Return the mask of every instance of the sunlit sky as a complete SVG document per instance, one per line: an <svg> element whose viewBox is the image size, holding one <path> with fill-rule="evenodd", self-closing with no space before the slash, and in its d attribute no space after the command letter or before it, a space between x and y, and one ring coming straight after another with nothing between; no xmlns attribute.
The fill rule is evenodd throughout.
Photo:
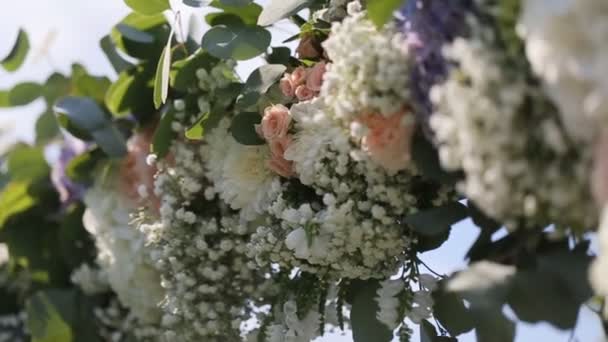
<svg viewBox="0 0 608 342"><path fill-rule="evenodd" d="M0 89L6 89L19 82L28 81L43 81L54 71L69 72L72 63L81 63L94 75L105 75L115 80L116 75L99 47L99 40L110 31L111 27L129 12L122 0L85 1L81 0L38 0L36 1L11 1L5 5L4 14L0 23L0 57L7 54L20 27L28 31L32 48L25 65L16 73L10 73L0 70ZM441 274L448 274L465 266L463 258L467 250L476 237L477 229L470 222L466 221L455 226L452 232L450 240L438 251L429 252L422 255L423 260ZM28 141L33 140L33 126L36 118L44 109L43 101L39 100L29 105L15 109L0 109L0 132L7 128L8 133L0 133L0 150L8 143L16 139ZM516 342L555 341L569 342L572 333L559 331L546 324L533 325L518 323ZM582 309L574 336L579 342L593 342L602 340L601 326L596 316L587 309ZM298 28L284 21L273 31L274 45L279 45L281 41L297 32ZM319 342L344 342L352 340L349 333L329 335L316 340ZM244 79L251 70L261 63L258 59L243 64L238 70ZM181 11L185 18L190 9L179 6L178 1L174 1L174 8ZM470 333L459 337L459 341L475 341L474 335ZM418 328L414 327L416 335L412 341L418 341Z"/></svg>

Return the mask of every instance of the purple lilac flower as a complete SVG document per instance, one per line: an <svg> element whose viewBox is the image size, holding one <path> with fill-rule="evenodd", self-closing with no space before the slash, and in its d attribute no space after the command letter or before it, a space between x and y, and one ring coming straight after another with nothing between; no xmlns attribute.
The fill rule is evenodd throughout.
<svg viewBox="0 0 608 342"><path fill-rule="evenodd" d="M66 138L61 147L60 148L58 160L53 165L51 172L51 179L55 188L59 194L62 205L66 206L82 198L85 191L84 185L74 182L67 176L66 172L67 166L72 159L86 150L87 146L85 143L79 140Z"/></svg>
<svg viewBox="0 0 608 342"><path fill-rule="evenodd" d="M425 133L429 134L428 120L433 111L432 105L429 95L431 89L434 85L444 81L448 73L449 65L442 54L442 48L445 44L450 42L455 38L466 34L466 13L473 8L473 0L408 0L400 11L401 16L398 23L406 35L408 47L415 57L415 63L410 78L413 103L418 120L422 123Z"/></svg>

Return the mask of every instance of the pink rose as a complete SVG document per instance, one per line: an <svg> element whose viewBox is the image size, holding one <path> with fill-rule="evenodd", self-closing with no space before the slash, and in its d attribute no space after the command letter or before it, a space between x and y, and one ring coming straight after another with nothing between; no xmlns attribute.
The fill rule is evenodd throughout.
<svg viewBox="0 0 608 342"><path fill-rule="evenodd" d="M408 112L403 111L395 113L388 117L378 114L371 114L365 116L359 121L368 128L367 134L362 140L362 149L370 154L371 159L391 173L395 173L406 168L410 160L410 154L411 140L415 128L413 122L407 122L412 114Z"/></svg>
<svg viewBox="0 0 608 342"><path fill-rule="evenodd" d="M597 142L595 148L594 163L592 171L591 183L592 187L592 192L596 201L598 208L601 208L608 203L608 132L603 132Z"/></svg>
<svg viewBox="0 0 608 342"><path fill-rule="evenodd" d="M293 71L290 76L292 87L296 88L301 85L305 84L308 74L308 70L305 68L300 66L293 70Z"/></svg>
<svg viewBox="0 0 608 342"><path fill-rule="evenodd" d="M315 94L315 92L304 85L301 85L296 88L295 94L299 101L304 101L309 100L313 98Z"/></svg>
<svg viewBox="0 0 608 342"><path fill-rule="evenodd" d="M323 77L326 70L326 62L319 62L312 68L308 76L306 83L307 88L315 92L320 92L323 81Z"/></svg>
<svg viewBox="0 0 608 342"><path fill-rule="evenodd" d="M261 124L261 129L260 129L262 137L268 141L271 141L286 136L291 120L288 108L282 105L273 105L265 109Z"/></svg>
<svg viewBox="0 0 608 342"><path fill-rule="evenodd" d="M281 138L278 138L269 142L271 157L267 163L268 168L274 172L286 178L292 177L294 175L293 168L293 162L288 161L284 158L284 154L287 149L292 142L291 136L288 135Z"/></svg>
<svg viewBox="0 0 608 342"><path fill-rule="evenodd" d="M293 86L290 78L290 74L286 73L280 81L279 85L282 92L284 96L291 98L295 95L295 90Z"/></svg>

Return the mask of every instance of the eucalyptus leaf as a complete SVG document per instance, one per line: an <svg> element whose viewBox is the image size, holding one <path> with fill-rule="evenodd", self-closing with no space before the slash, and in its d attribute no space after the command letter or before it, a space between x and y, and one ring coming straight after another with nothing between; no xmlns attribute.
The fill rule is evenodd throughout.
<svg viewBox="0 0 608 342"><path fill-rule="evenodd" d="M265 140L260 137L256 131L255 126L261 123L262 116L255 112L244 112L238 114L232 119L232 123L230 129L231 133L235 140L241 144L246 145L261 145L265 143Z"/></svg>
<svg viewBox="0 0 608 342"><path fill-rule="evenodd" d="M206 113L203 115L190 127L186 130L185 135L187 139L194 140L201 140L207 132L214 127L220 120L223 116L220 112L216 111L212 111L214 112Z"/></svg>
<svg viewBox="0 0 608 342"><path fill-rule="evenodd" d="M206 17L206 21L209 23L213 21L217 17L221 15L233 15L239 17L245 25L256 25L259 16L262 11L262 7L256 3L246 0L238 1L221 1L215 0L210 3L210 6L222 10L222 12L209 13Z"/></svg>
<svg viewBox="0 0 608 342"><path fill-rule="evenodd" d="M255 57L265 52L269 45L271 40L271 33L259 26L251 26L236 22L229 26L225 25L217 26L212 27L202 38L201 47L207 51L212 55L221 59L247 60Z"/></svg>
<svg viewBox="0 0 608 342"><path fill-rule="evenodd" d="M115 82L111 85L106 93L105 100L105 104L114 116L121 117L131 114L139 118L154 113L153 90L153 78L155 75L155 66L151 62L147 62L134 69L130 69L123 71Z"/></svg>
<svg viewBox="0 0 608 342"><path fill-rule="evenodd" d="M195 8L199 8L207 6L211 1L212 0L182 0L183 4L187 5L187 6Z"/></svg>
<svg viewBox="0 0 608 342"><path fill-rule="evenodd" d="M26 82L15 85L8 93L8 98L10 106L21 106L26 105L32 102L41 96L42 96L43 87L40 84L32 82Z"/></svg>
<svg viewBox="0 0 608 342"><path fill-rule="evenodd" d="M474 325L473 319L463 300L457 294L441 290L433 292L433 298L434 302L433 309L433 315L452 336L456 336L469 331L473 329Z"/></svg>
<svg viewBox="0 0 608 342"><path fill-rule="evenodd" d="M18 33L17 39L8 55L0 62L4 69L10 72L14 72L23 64L25 60L30 47L29 39L27 33L21 28Z"/></svg>
<svg viewBox="0 0 608 342"><path fill-rule="evenodd" d="M264 65L253 71L248 77L244 88L243 93L247 93L254 92L260 94L266 93L271 86L277 82L283 75L286 70L286 66L279 64L267 64L269 65Z"/></svg>
<svg viewBox="0 0 608 342"><path fill-rule="evenodd" d="M266 26L271 25L280 20L286 18L295 14L301 10L311 5L312 1L308 0L271 0L269 4L265 6L260 15L257 23L261 26Z"/></svg>
<svg viewBox="0 0 608 342"><path fill-rule="evenodd" d="M40 115L36 121L35 127L36 137L36 144L40 145L45 144L57 137L59 131L59 127L52 111L48 110Z"/></svg>
<svg viewBox="0 0 608 342"><path fill-rule="evenodd" d="M116 72L119 73L134 66L131 63L125 60L117 51L117 49L111 38L107 35L107 36L103 37L100 42L100 46L102 50L113 67Z"/></svg>
<svg viewBox="0 0 608 342"><path fill-rule="evenodd" d="M155 65L164 47L170 32L170 28L163 14L158 14L147 16L137 13L131 13L112 29L110 36L117 49L129 56L144 60L154 61Z"/></svg>
<svg viewBox="0 0 608 342"><path fill-rule="evenodd" d="M12 181L5 186L0 193L0 230L1 232L5 223L11 216L25 211L33 207L37 203L37 199L28 191L30 183L22 181Z"/></svg>
<svg viewBox="0 0 608 342"><path fill-rule="evenodd" d="M170 9L170 5L168 0L125 0L125 2L130 8L139 13L146 15L151 15L163 12L163 11Z"/></svg>
<svg viewBox="0 0 608 342"><path fill-rule="evenodd" d="M58 101L54 107L54 111L61 117L60 124L67 128L66 124L66 120L79 130L79 132L85 132L93 138L104 152L111 157L122 157L126 152L126 143L124 138L118 130L112 124L101 107L94 101L88 98L78 97L64 97Z"/></svg>
<svg viewBox="0 0 608 342"><path fill-rule="evenodd" d="M422 235L428 236L432 236L440 234L454 224L467 217L468 217L468 212L465 206L458 202L454 202L443 206L421 211L405 217L404 222L410 226L413 230Z"/></svg>
<svg viewBox="0 0 608 342"><path fill-rule="evenodd" d="M420 325L420 341L423 342L434 342L437 336L437 332L435 327L427 320L422 320L421 324Z"/></svg>
<svg viewBox="0 0 608 342"><path fill-rule="evenodd" d="M20 146L8 152L7 161L8 172L12 180L20 181L37 180L48 176L50 169L48 164L45 159L43 148L39 147L26 146Z"/></svg>
<svg viewBox="0 0 608 342"><path fill-rule="evenodd" d="M376 315L379 310L378 304L376 300L377 292L380 283L376 280L353 280L350 285L351 289L351 310L350 317L353 333L353 342L376 342L391 341L393 334L385 325L377 320Z"/></svg>
<svg viewBox="0 0 608 342"><path fill-rule="evenodd" d="M123 37L129 40L134 42L146 44L150 44L154 42L155 38L153 35L143 31L142 31L125 24L121 23L116 26L117 30L121 33Z"/></svg>

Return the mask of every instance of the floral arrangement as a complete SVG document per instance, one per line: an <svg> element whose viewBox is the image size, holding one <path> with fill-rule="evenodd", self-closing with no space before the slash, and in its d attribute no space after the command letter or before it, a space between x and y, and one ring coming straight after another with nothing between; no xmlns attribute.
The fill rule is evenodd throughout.
<svg viewBox="0 0 608 342"><path fill-rule="evenodd" d="M563 1L558 5L541 0L271 1L263 7L252 1L183 1L184 5L204 9L208 28L201 39L184 27L180 12L167 1L125 0L132 10L100 44L119 75L114 80L89 74L81 65L74 65L70 75L52 74L44 84L29 82L0 93L0 107L21 106L43 97L49 110L39 119L36 144L17 144L0 158L0 243L8 248L0 264L0 341L140 341L144 342L193 341L312 341L334 330L351 330L354 341L411 341L416 326L423 341L457 341L460 335L474 330L478 341L513 341L517 320L534 323L544 321L560 329L574 329L581 305L591 306L606 323L606 271L608 168L603 112L606 28L601 20L608 15L608 7L598 0ZM449 275L438 274L423 261L425 252L439 249L450 236L461 233L452 226L466 218L480 228L479 236L466 255L470 267ZM275 23L288 19L299 28L295 53L286 46L270 46ZM30 43L22 30L11 53L0 64L11 73L23 64ZM239 63L261 56L265 62L242 79ZM600 239L597 258L589 242ZM506 317L505 305L515 313Z"/></svg>

